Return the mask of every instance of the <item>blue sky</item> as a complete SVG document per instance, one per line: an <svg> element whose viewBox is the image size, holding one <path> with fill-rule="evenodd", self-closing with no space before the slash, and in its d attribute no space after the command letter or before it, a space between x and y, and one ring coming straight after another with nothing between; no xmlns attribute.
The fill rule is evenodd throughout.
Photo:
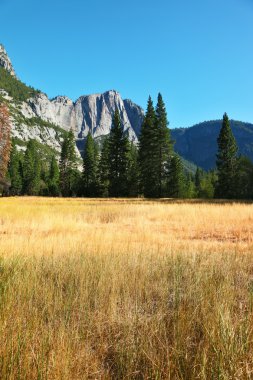
<svg viewBox="0 0 253 380"><path fill-rule="evenodd" d="M12 60L18 76L25 82L45 92L51 97L58 95L66 95L75 100L81 95L116 89L121 93L123 98L130 98L144 108L149 94L155 99L160 90L166 103L170 127L186 127L205 120L221 118L225 110L232 119L253 122L253 0L76 0L0 0L0 40L5 46Z"/></svg>

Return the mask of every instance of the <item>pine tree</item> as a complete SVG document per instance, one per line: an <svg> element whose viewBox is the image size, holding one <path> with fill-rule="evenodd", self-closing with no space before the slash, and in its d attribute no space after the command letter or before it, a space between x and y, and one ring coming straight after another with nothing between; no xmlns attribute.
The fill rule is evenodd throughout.
<svg viewBox="0 0 253 380"><path fill-rule="evenodd" d="M180 198L184 197L186 184L185 183L185 179L182 162L180 158L177 154L174 154L171 158L169 166L168 175L168 179L167 183L168 189L168 195L171 197L176 198Z"/></svg>
<svg viewBox="0 0 253 380"><path fill-rule="evenodd" d="M108 197L109 195L109 138L105 137L102 147L101 153L99 158L98 167L98 171L99 191L99 195L102 197Z"/></svg>
<svg viewBox="0 0 253 380"><path fill-rule="evenodd" d="M200 192L201 186L201 182L202 172L198 166L195 174L195 180L196 194L198 198Z"/></svg>
<svg viewBox="0 0 253 380"><path fill-rule="evenodd" d="M56 159L55 156L52 156L50 164L49 178L48 183L49 195L54 196L54 197L59 196L60 192L60 186L59 188L60 180L60 176L58 164Z"/></svg>
<svg viewBox="0 0 253 380"><path fill-rule="evenodd" d="M85 144L83 160L83 175L84 191L84 195L88 197L96 196L98 191L98 150L94 140L92 137L91 133L89 132L87 136L86 142Z"/></svg>
<svg viewBox="0 0 253 380"><path fill-rule="evenodd" d="M41 167L40 158L38 154L37 144L35 140L30 140L27 145L27 147L24 158L23 169L23 193L27 195L38 195L40 190L40 183Z"/></svg>
<svg viewBox="0 0 253 380"><path fill-rule="evenodd" d="M10 193L12 195L20 195L22 192L23 183L22 174L22 168L21 155L17 150L15 145L13 142L12 146L9 164L9 169L8 167L10 182L11 182Z"/></svg>
<svg viewBox="0 0 253 380"><path fill-rule="evenodd" d="M125 136L121 123L119 112L116 108L113 120L113 125L109 137L109 152L108 156L109 160L109 195L114 197L127 196L128 189L127 188L127 170L129 166L129 142L127 136Z"/></svg>
<svg viewBox="0 0 253 380"><path fill-rule="evenodd" d="M218 180L216 190L216 196L222 198L232 198L236 196L236 178L238 163L237 151L238 151L237 145L230 126L229 119L226 112L223 117L223 121L219 136L217 140L218 146L217 161L216 161L218 173Z"/></svg>
<svg viewBox="0 0 253 380"><path fill-rule="evenodd" d="M128 175L128 196L135 197L137 197L139 192L139 173L138 156L138 152L137 148L132 141L130 145L129 158L129 166L127 171Z"/></svg>
<svg viewBox="0 0 253 380"><path fill-rule="evenodd" d="M160 191L160 177L159 172L160 168L159 159L160 159L159 152L159 139L158 126L156 120L156 116L153 104L151 97L149 97L148 102L147 109L141 129L139 141L139 154L140 180L140 186L144 196L152 198L159 197Z"/></svg>
<svg viewBox="0 0 253 380"><path fill-rule="evenodd" d="M60 186L61 192L63 196L74 196L77 192L77 180L78 176L77 169L77 157L75 147L75 138L74 134L71 129L65 136L62 145L60 161Z"/></svg>
<svg viewBox="0 0 253 380"><path fill-rule="evenodd" d="M186 198L191 199L196 197L196 188L195 184L194 177L192 174L188 173L186 174L185 183L185 188L183 193L183 197Z"/></svg>
<svg viewBox="0 0 253 380"><path fill-rule="evenodd" d="M172 142L170 136L170 132L168 128L168 123L166 110L165 105L162 98L162 96L159 92L158 99L156 109L156 120L158 131L158 140L159 174L159 197L162 197L164 195L164 191L166 176L166 164L169 160L169 158L172 152Z"/></svg>
<svg viewBox="0 0 253 380"><path fill-rule="evenodd" d="M40 183L40 190L39 195L44 196L49 196L49 166L48 159L43 159L45 160L41 160L41 164Z"/></svg>
<svg viewBox="0 0 253 380"><path fill-rule="evenodd" d="M214 196L214 189L213 178L213 174L211 173L203 173L202 176L201 180L200 185L198 196L203 199L212 199Z"/></svg>

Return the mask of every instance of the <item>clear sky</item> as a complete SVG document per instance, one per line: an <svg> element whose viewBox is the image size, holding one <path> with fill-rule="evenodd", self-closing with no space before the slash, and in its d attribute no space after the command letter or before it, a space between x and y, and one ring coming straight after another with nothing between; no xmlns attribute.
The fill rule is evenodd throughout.
<svg viewBox="0 0 253 380"><path fill-rule="evenodd" d="M75 100L81 95L102 92L113 88L121 93L123 98L129 98L144 108L149 94L155 99L160 90L166 103L170 127L186 127L205 120L221 118L225 110L232 119L253 122L253 0L61 0L0 0L0 42L4 44L13 63L18 76L25 82L45 92L51 97L58 95L66 95Z"/></svg>

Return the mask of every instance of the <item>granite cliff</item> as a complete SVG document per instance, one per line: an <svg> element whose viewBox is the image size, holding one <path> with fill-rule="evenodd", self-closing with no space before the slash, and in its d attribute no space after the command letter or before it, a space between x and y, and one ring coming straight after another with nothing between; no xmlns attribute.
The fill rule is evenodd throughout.
<svg viewBox="0 0 253 380"><path fill-rule="evenodd" d="M62 138L63 131L73 130L75 134L79 150L82 150L82 142L90 131L95 139L98 139L109 134L112 124L112 120L116 107L119 110L123 127L130 140L136 143L138 140L138 136L143 119L144 113L142 109L130 100L123 100L120 94L116 90L111 90L101 94L84 95L73 101L65 96L58 96L50 100L47 95L25 85L17 78L11 62L2 44L0 47L0 95L8 104L11 111L12 121L12 133L20 145L32 138L59 151Z"/></svg>

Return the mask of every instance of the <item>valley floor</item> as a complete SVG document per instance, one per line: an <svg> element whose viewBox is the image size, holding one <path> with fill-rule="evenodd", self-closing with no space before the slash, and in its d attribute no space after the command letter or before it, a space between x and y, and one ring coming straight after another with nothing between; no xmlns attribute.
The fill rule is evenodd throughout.
<svg viewBox="0 0 253 380"><path fill-rule="evenodd" d="M153 201L140 200L33 198L0 198L0 380L67 379L253 379L253 204L219 202Z"/></svg>

